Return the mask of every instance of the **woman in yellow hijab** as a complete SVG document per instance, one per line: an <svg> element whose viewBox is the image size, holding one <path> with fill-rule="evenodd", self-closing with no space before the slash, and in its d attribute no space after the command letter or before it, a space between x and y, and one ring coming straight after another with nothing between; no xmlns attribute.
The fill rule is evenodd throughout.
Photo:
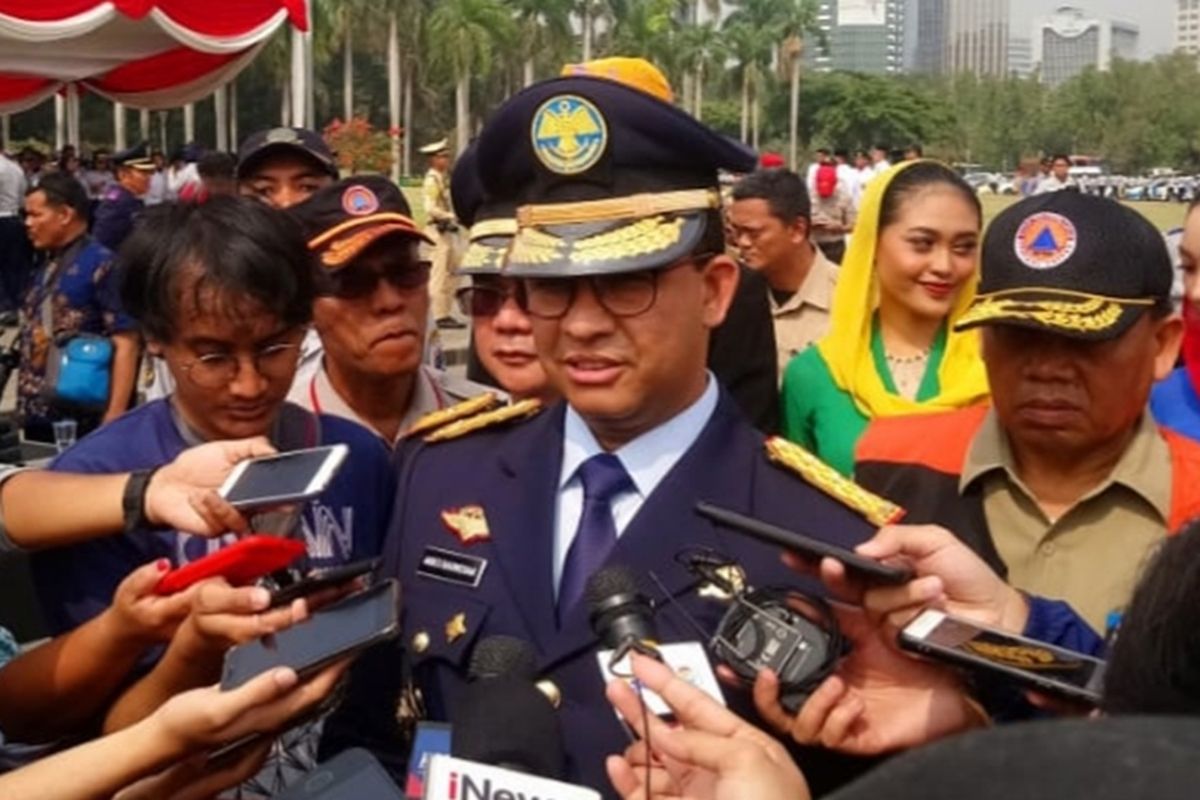
<svg viewBox="0 0 1200 800"><path fill-rule="evenodd" d="M989 394L976 331L954 333L953 322L967 309L975 295L982 211L976 194L956 172L940 162L924 160L899 164L873 179L864 194L852 240L839 271L828 335L790 361L782 387L783 435L805 447L847 476L853 471L855 444L872 418L943 411L983 401Z"/></svg>

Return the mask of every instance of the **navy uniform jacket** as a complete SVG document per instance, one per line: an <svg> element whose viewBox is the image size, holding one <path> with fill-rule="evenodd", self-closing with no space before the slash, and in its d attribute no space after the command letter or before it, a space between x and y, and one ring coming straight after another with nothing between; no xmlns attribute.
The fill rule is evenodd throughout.
<svg viewBox="0 0 1200 800"><path fill-rule="evenodd" d="M143 201L119 184L113 184L106 191L96 209L92 232L93 238L114 252L118 251L121 245L132 229L136 215L143 209Z"/></svg>
<svg viewBox="0 0 1200 800"><path fill-rule="evenodd" d="M384 574L399 577L403 588L402 634L398 642L408 658L404 664L396 652L372 652L357 663L345 703L328 725L323 757L347 746L368 746L401 777L405 766L395 722L397 685L409 669L422 691L429 718L451 720L474 644L489 635L504 634L524 639L536 648L544 674L560 688L563 700L559 713L569 760L569 780L613 794L604 769L604 757L624 750L629 741L605 698L584 602L579 603L560 629L556 620L551 561L557 490L561 466L564 407L560 404L515 427L481 431L447 443L418 446L402 469L395 512L384 548ZM651 588L647 573L652 570L673 594L695 579L675 561L676 552L695 546L712 547L742 563L751 586L796 585L804 581L781 563L779 550L722 528L693 513L694 504L702 499L851 547L871 536L874 528L858 514L766 460L762 437L746 421L725 391L702 434L647 499L621 535L609 561L626 564ZM419 575L417 565L430 546L487 560L482 579L476 589ZM462 543L441 518L441 512L476 505L483 508L491 538ZM655 618L661 642L698 640L698 633L676 608L665 606ZM710 635L727 606L687 591L679 601ZM755 720L747 691L726 690L731 703ZM448 635L447 622L463 613L466 633ZM824 751L809 774L841 759ZM429 638L424 653L411 645L418 632Z"/></svg>

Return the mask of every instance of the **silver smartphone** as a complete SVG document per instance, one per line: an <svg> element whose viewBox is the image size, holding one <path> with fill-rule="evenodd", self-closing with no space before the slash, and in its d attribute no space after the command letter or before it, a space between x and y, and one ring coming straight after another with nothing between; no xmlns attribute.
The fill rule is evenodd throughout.
<svg viewBox="0 0 1200 800"><path fill-rule="evenodd" d="M349 451L345 443L294 451L244 461L236 465L218 493L233 506L239 508L265 508L308 500L321 494L345 461Z"/></svg>

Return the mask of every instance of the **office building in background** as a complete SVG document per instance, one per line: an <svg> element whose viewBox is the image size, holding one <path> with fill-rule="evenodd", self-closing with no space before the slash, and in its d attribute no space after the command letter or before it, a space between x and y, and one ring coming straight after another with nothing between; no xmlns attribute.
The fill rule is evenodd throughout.
<svg viewBox="0 0 1200 800"><path fill-rule="evenodd" d="M1176 0L1177 4L1175 38L1175 50L1200 58L1200 0Z"/></svg>
<svg viewBox="0 0 1200 800"><path fill-rule="evenodd" d="M1048 85L1057 86L1081 73L1089 66L1106 72L1114 58L1136 59L1139 31L1138 27L1130 23L1088 14L1080 9L1065 5L1035 24L1033 43L1033 61L1040 71L1041 80Z"/></svg>
<svg viewBox="0 0 1200 800"><path fill-rule="evenodd" d="M820 71L842 70L878 74L898 74L905 70L905 25L907 0L819 0L817 21L828 43L825 52L816 47L809 48L806 57L811 68Z"/></svg>

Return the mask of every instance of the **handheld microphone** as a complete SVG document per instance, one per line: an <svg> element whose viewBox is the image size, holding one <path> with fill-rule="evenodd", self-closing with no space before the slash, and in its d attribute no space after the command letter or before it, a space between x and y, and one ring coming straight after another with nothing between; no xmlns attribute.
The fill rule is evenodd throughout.
<svg viewBox="0 0 1200 800"><path fill-rule="evenodd" d="M553 705L536 685L536 654L530 644L507 635L484 638L473 651L469 669L470 682L455 700L452 714L453 732L451 751L455 757L529 774L558 779L566 774L566 757L561 728Z"/></svg>
<svg viewBox="0 0 1200 800"><path fill-rule="evenodd" d="M612 661L618 661L632 650L661 660L657 645L658 636L653 617L654 612L650 602L640 591L637 580L632 571L622 565L611 565L600 570L590 577L585 587L585 597L589 611L589 620L594 633L600 638L606 647L615 651Z"/></svg>

